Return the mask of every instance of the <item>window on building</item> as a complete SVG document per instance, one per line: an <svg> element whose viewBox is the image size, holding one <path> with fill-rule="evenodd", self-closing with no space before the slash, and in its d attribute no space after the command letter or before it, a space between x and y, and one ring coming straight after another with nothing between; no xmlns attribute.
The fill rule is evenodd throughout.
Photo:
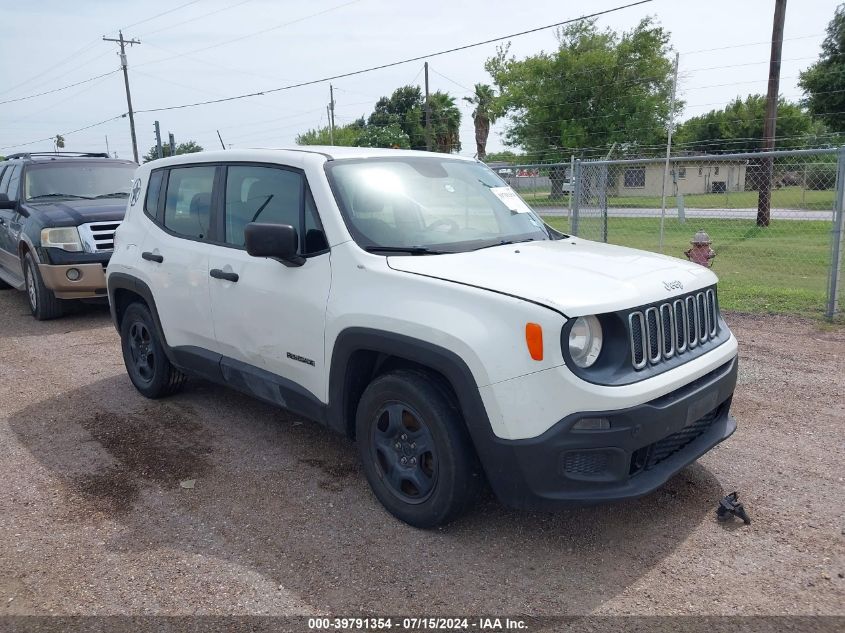
<svg viewBox="0 0 845 633"><path fill-rule="evenodd" d="M624 188L641 188L645 187L645 168L643 167L627 168L624 173Z"/></svg>

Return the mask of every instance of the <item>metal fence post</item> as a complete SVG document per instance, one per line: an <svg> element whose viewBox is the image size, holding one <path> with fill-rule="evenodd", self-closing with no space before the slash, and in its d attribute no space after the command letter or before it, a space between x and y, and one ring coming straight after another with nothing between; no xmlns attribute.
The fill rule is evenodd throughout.
<svg viewBox="0 0 845 633"><path fill-rule="evenodd" d="M608 239L608 192L607 188L608 182L608 165L605 163L600 166L599 175L600 182L598 184L599 205L601 210L602 217L601 234L601 238L602 242L607 243Z"/></svg>
<svg viewBox="0 0 845 633"><path fill-rule="evenodd" d="M839 149L838 157L835 198L834 202L831 247L830 269L826 315L828 319L833 318L840 308L838 300L841 278L843 227L845 219L845 146Z"/></svg>
<svg viewBox="0 0 845 633"><path fill-rule="evenodd" d="M574 169L572 179L572 197L571 226L570 230L573 235L578 236L579 230L580 203L582 184L582 160L576 159L574 165Z"/></svg>

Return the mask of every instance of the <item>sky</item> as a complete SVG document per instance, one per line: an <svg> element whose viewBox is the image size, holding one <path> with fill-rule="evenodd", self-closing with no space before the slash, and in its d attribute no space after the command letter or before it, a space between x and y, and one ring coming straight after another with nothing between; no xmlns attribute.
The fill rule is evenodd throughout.
<svg viewBox="0 0 845 633"><path fill-rule="evenodd" d="M0 102L19 99L111 73L74 87L25 100L0 103L0 154L52 150L52 143L44 139L117 117L127 111L125 88L115 44L101 39L119 34L142 41L127 50L139 152L143 156L155 142L153 123L159 119L163 136L172 131L178 142L194 140L207 149L219 149L218 129L227 147L281 147L293 145L298 133L327 123L328 82L225 103L151 113L145 110L249 93L341 74L527 30L623 5L627 0L534 0L530 3L496 0L429 0L425 2L378 0L145 0L0 0L4 36L0 40ZM774 0L657 0L598 18L598 25L620 31L632 29L644 16L654 16L671 34L672 47L680 53L678 95L687 104L680 120L722 107L735 97L766 91ZM798 73L817 59L826 28L838 4L837 0L788 0L782 58L781 95L799 100ZM471 106L462 100L477 82L490 82L483 63L496 52L496 43L430 58L430 90L443 90L458 98L463 117L460 131L463 154L475 154ZM422 60L333 81L338 125L370 113L376 100L402 85L423 83ZM66 136L66 151L115 151L120 158L132 158L128 118L120 118ZM511 39L511 53L520 58L556 48L554 28ZM503 121L493 126L487 152L502 149Z"/></svg>

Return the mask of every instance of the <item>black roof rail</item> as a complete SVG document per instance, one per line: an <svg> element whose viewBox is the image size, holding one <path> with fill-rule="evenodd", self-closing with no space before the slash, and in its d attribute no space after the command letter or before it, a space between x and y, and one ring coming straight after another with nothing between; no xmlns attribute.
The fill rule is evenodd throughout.
<svg viewBox="0 0 845 633"><path fill-rule="evenodd" d="M107 152L77 152L63 151L61 152L30 152L13 154L6 156L6 160L13 159L27 159L35 157L56 157L107 158L112 158Z"/></svg>

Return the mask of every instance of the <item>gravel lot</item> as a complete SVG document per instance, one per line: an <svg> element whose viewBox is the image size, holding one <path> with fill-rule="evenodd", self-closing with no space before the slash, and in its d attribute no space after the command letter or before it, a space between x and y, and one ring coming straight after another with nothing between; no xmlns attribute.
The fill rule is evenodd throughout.
<svg viewBox="0 0 845 633"><path fill-rule="evenodd" d="M613 506L573 509L550 515L507 511L488 495L469 516L444 529L426 532L407 527L388 516L370 493L349 441L238 394L193 379L181 395L155 403L137 395L124 373L118 339L104 307L88 306L61 320L39 324L29 316L22 292L2 291L0 301L0 614L494 614L845 614L845 332L794 319L727 315L741 343L741 378L733 409L740 426L735 435L650 497ZM720 496L737 489L753 520L752 526L716 523L714 511Z"/></svg>

